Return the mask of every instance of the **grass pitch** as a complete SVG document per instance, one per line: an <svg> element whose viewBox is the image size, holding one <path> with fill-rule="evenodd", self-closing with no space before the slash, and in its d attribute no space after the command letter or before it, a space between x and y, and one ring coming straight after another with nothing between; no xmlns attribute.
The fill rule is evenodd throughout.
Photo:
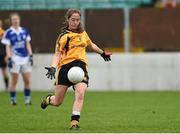
<svg viewBox="0 0 180 134"><path fill-rule="evenodd" d="M65 99L63 104L59 107L54 107L50 106L45 110L40 109L40 103L43 96L47 95L47 92L32 92L32 106L24 106L24 97L22 92L17 92L17 106L11 106L9 100L9 94L4 92L0 92L0 132L27 132L59 132L57 133L66 132L110 132L114 133L123 132L123 133L128 132L180 132L180 92L87 92L85 98L84 108L81 114L81 118L80 123L81 129L77 131L73 131L69 130L70 117L71 113L71 109L74 97L73 92L68 92Z"/></svg>

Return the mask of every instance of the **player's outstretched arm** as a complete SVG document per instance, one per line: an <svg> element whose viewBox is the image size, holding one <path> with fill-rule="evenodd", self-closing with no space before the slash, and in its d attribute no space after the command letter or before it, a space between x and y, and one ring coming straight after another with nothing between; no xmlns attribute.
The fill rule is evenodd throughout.
<svg viewBox="0 0 180 134"><path fill-rule="evenodd" d="M61 53L57 51L58 52L54 52L56 53L54 54L52 62L51 67L46 67L44 68L48 71L46 75L48 79L49 77L51 79L55 78L56 68L61 58Z"/></svg>
<svg viewBox="0 0 180 134"><path fill-rule="evenodd" d="M104 60L106 61L110 61L111 59L112 52L111 54L111 52L107 52L104 50L99 48L96 44L92 43L91 45L91 49L95 52L101 55Z"/></svg>
<svg viewBox="0 0 180 134"><path fill-rule="evenodd" d="M61 53L58 51L56 51L53 57L52 63L51 66L52 67L56 68L58 64L61 59Z"/></svg>

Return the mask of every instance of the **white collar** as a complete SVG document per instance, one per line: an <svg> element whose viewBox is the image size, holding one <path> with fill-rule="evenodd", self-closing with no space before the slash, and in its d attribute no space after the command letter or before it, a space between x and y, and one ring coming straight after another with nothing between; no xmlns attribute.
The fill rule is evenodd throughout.
<svg viewBox="0 0 180 134"><path fill-rule="evenodd" d="M10 29L17 34L18 34L22 31L22 27L19 26L17 31L14 27L11 26Z"/></svg>

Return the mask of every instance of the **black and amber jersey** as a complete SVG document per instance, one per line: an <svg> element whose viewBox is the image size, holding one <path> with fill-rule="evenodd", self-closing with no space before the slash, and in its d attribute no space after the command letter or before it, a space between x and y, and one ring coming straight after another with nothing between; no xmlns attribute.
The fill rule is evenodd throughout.
<svg viewBox="0 0 180 134"><path fill-rule="evenodd" d="M6 54L5 45L1 43L1 40L3 36L5 31L1 28L0 29L0 55L1 55L5 56Z"/></svg>
<svg viewBox="0 0 180 134"><path fill-rule="evenodd" d="M1 28L0 29L0 38L1 40L3 36L5 31Z"/></svg>
<svg viewBox="0 0 180 134"><path fill-rule="evenodd" d="M86 47L87 47L92 44L92 42L85 30L81 33L77 33L67 30L66 31L60 34L57 40L56 45L56 51L60 52L61 54L61 60L59 62L58 66L59 68L63 65L67 64L75 60L80 60L87 64L86 51Z"/></svg>

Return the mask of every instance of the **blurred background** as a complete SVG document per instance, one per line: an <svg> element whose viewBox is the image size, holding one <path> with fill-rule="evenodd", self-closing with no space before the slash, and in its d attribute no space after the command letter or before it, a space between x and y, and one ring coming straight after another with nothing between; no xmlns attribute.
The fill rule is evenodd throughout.
<svg viewBox="0 0 180 134"><path fill-rule="evenodd" d="M89 69L90 81L89 90L95 90L99 91L108 90L144 90L180 90L180 18L180 0L0 0L0 18L4 24L4 29L8 28L10 24L8 19L11 12L18 12L21 17L21 25L27 28L30 32L32 39L32 44L34 55L34 60L35 64L32 71L31 84L33 90L49 90L53 89L53 82L47 79L46 80L44 67L50 65L55 46L56 38L58 37L64 18L65 12L70 8L76 8L81 9L82 15L81 21L93 42L102 48L113 52L112 61L109 63L105 63L101 57L94 53L88 50ZM3 78L0 71L0 90L4 90ZM23 90L22 78L18 83L18 90Z"/></svg>

